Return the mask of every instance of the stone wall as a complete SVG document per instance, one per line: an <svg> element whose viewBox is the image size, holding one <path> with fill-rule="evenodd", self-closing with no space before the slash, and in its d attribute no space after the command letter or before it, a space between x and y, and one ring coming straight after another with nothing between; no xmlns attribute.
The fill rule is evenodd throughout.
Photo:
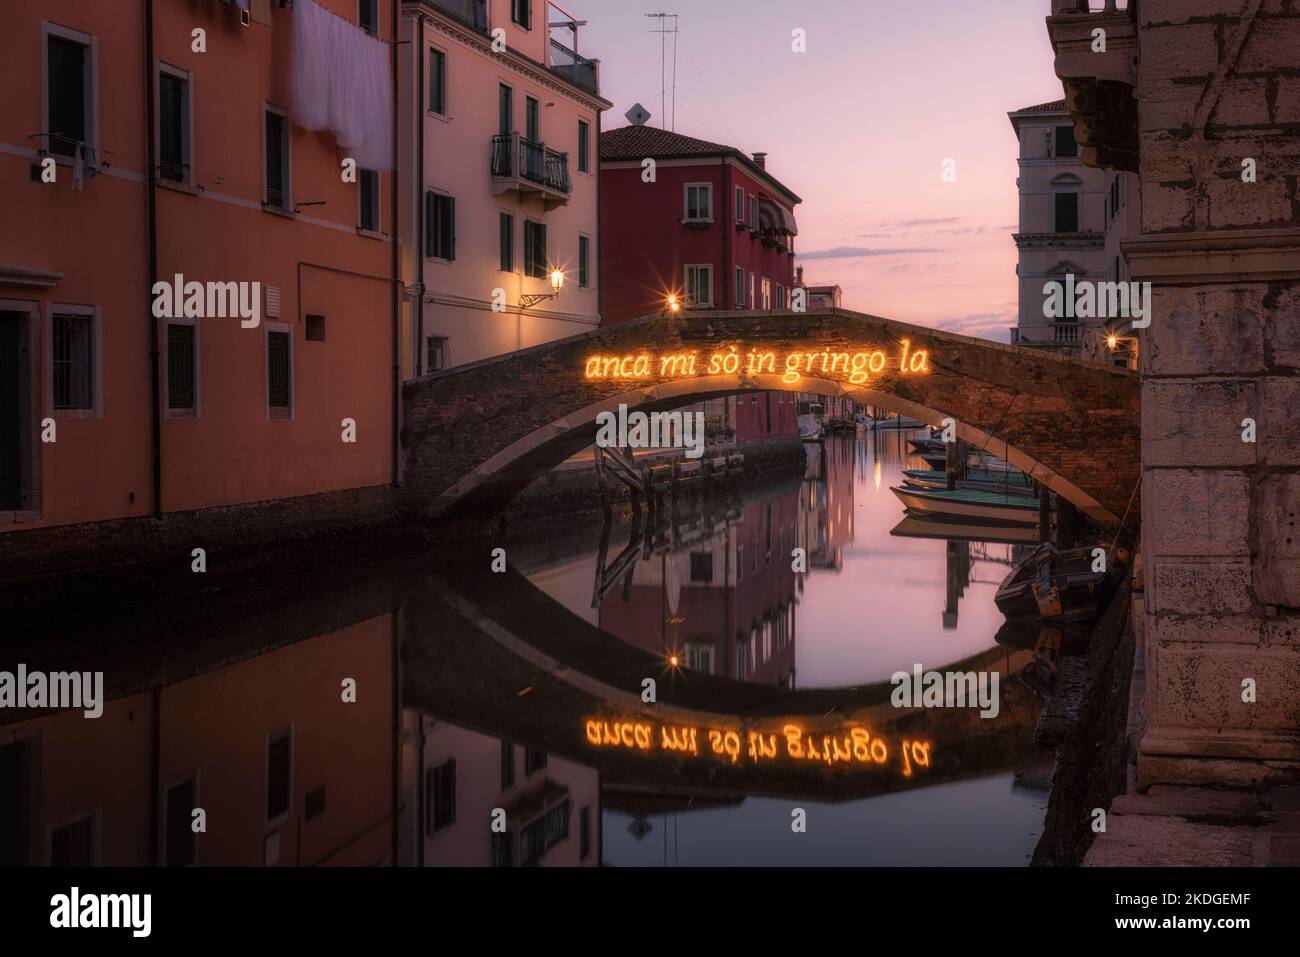
<svg viewBox="0 0 1300 957"><path fill-rule="evenodd" d="M1291 0L1142 0L1136 16L1140 54L1136 68L1142 199L1141 236L1125 244L1133 279L1154 282L1153 323L1142 335L1143 547L1147 573L1147 725L1140 741L1139 783L1254 783L1300 771L1300 355L1300 4ZM1242 441L1247 419L1255 421L1257 442ZM1242 181L1245 160L1254 160L1256 182ZM1254 682L1256 701L1243 701L1243 682Z"/></svg>

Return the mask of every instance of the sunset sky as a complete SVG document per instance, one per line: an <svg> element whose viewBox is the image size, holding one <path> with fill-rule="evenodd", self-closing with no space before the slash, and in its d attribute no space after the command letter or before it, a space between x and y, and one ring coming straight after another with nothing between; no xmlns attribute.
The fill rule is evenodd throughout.
<svg viewBox="0 0 1300 957"><path fill-rule="evenodd" d="M602 121L606 130L626 125L625 112L638 101L654 114L650 125L661 125L659 21L645 17L648 12L677 12L676 131L768 155L767 169L804 199L798 209L797 258L809 283L840 283L847 308L1006 342L1016 321L1016 139L1006 113L1063 96L1045 26L1050 0L666 0L567 0L569 13L591 22L579 34L580 53L601 60L602 93L615 104ZM949 156L956 161L957 182L942 183L941 166ZM806 30L807 53L791 52L791 32ZM668 69L671 88L672 48L669 36Z"/></svg>

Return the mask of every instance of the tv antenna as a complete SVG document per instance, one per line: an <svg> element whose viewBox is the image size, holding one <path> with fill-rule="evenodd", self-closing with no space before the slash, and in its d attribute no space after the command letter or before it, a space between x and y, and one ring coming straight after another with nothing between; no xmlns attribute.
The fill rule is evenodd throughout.
<svg viewBox="0 0 1300 957"><path fill-rule="evenodd" d="M649 18L659 19L660 28L650 31L661 35L661 126L669 118L665 103L667 88L667 59L666 52L668 35L673 35L672 82L672 108L671 129L675 131L676 62L677 56L678 14L661 12L645 14ZM672 19L673 25L671 29L667 28L667 19Z"/></svg>

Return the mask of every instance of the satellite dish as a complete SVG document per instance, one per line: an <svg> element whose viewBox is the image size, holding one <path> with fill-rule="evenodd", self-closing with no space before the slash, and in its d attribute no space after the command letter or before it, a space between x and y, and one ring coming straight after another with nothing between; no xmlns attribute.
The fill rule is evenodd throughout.
<svg viewBox="0 0 1300 957"><path fill-rule="evenodd" d="M639 126L643 126L648 122L651 117L650 112L643 107L640 103L637 103L625 113L625 117L632 125Z"/></svg>

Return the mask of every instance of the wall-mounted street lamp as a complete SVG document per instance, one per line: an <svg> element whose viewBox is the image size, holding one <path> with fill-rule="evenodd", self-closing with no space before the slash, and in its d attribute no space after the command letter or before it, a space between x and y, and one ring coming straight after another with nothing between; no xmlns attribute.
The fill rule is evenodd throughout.
<svg viewBox="0 0 1300 957"><path fill-rule="evenodd" d="M547 294L525 294L520 296L520 309L527 309L543 301L556 298L562 290L565 276L561 269L555 267L550 274L551 285L554 292Z"/></svg>
<svg viewBox="0 0 1300 957"><path fill-rule="evenodd" d="M666 296L665 303L667 312L675 314L681 311L681 303L679 298L676 293L670 293Z"/></svg>

